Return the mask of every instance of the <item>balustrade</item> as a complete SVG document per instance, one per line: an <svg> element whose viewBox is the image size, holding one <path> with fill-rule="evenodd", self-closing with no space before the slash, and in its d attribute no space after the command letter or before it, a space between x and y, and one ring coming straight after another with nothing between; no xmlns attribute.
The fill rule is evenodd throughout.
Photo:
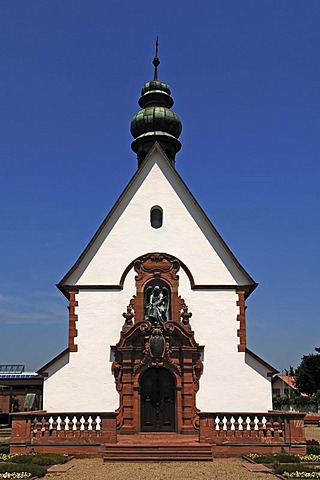
<svg viewBox="0 0 320 480"><path fill-rule="evenodd" d="M282 417L276 417L264 414L232 414L218 414L214 419L214 425L213 427L215 432L221 431L223 432L228 431L241 432L255 432L253 433L259 432L261 435L274 437L275 435L283 438L284 430L284 422Z"/></svg>
<svg viewBox="0 0 320 480"><path fill-rule="evenodd" d="M12 453L19 453L23 450L28 451L30 448L41 447L43 451L48 451L47 447L55 445L63 445L66 447L71 446L67 451L81 453L81 446L86 448L90 447L92 451L100 451L100 446L105 443L116 443L117 439L116 424L117 413L113 412L94 413L82 412L50 413L40 411L38 412L24 412L12 414L12 424L11 447Z"/></svg>
<svg viewBox="0 0 320 480"><path fill-rule="evenodd" d="M248 443L252 442L257 443L272 443L276 444L289 443L305 443L303 427L303 423L304 414L300 413L282 413L278 412L262 413L220 413L206 413L202 412L199 414L200 420L200 442L208 442L212 443L223 442Z"/></svg>
<svg viewBox="0 0 320 480"><path fill-rule="evenodd" d="M64 435L74 436L77 431L81 436L81 432L89 432L93 435L100 437L101 429L101 423L102 421L100 415L94 414L73 414L70 413L66 414L34 415L31 419L31 430L34 437L39 436L43 437L54 434L55 432L60 435Z"/></svg>
<svg viewBox="0 0 320 480"><path fill-rule="evenodd" d="M90 412L78 412L50 413L43 411L37 412L22 412L12 414L11 453L20 453L34 451L62 451L72 454L100 454L104 448L104 444L117 443L117 412L94 413ZM300 453L305 453L304 418L305 413L293 412L271 412L265 413L235 412L199 412L199 443L210 443L218 455L245 453L256 451L279 451L283 448Z"/></svg>

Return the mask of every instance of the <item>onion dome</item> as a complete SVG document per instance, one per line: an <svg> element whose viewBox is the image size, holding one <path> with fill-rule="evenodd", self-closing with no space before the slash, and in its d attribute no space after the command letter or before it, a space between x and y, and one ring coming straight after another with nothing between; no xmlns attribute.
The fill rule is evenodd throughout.
<svg viewBox="0 0 320 480"><path fill-rule="evenodd" d="M131 122L131 133L134 138L131 147L137 155L138 161L139 167L156 141L160 144L168 158L174 166L176 153L181 149L181 144L178 139L182 130L182 125L178 116L171 108L174 103L169 85L157 79L157 69L160 63L157 55L158 45L158 41L156 44L156 55L153 61L155 69L154 80L147 83L142 87L141 93L141 97L138 102L141 110L136 113Z"/></svg>

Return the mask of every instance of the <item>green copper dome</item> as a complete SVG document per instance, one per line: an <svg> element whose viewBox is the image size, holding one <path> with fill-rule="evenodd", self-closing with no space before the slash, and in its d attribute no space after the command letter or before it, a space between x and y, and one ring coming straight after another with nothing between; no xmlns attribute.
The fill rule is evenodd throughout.
<svg viewBox="0 0 320 480"><path fill-rule="evenodd" d="M169 85L159 80L154 80L149 82L148 82L143 86L141 91L141 95L143 95L148 92L154 90L158 90L166 93L169 95L171 95L171 91Z"/></svg>
<svg viewBox="0 0 320 480"><path fill-rule="evenodd" d="M162 131L177 138L180 136L182 128L181 122L177 114L173 111L167 108L160 106L153 106L140 110L133 118L131 124L131 134L135 139L145 133L155 131Z"/></svg>
<svg viewBox="0 0 320 480"><path fill-rule="evenodd" d="M174 164L176 154L181 148L181 144L178 139L182 130L182 125L178 116L171 108L174 103L169 85L157 79L157 68L160 62L156 54L153 63L155 67L155 78L143 86L141 92L141 97L138 102L141 108L132 119L130 129L134 140L131 145L132 150L137 154L139 167L142 162L156 141L160 144L170 161Z"/></svg>

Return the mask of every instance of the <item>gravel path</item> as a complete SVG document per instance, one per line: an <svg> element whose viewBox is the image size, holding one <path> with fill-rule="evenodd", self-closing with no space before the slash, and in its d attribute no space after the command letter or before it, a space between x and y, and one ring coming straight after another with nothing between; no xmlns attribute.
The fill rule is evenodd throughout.
<svg viewBox="0 0 320 480"><path fill-rule="evenodd" d="M274 478L263 473L250 472L243 466L246 462L242 459L236 458L229 459L216 459L212 462L171 462L137 463L104 463L102 459L75 459L70 462L73 466L68 472L59 474L55 473L51 473L46 476L49 480L55 479L66 480L172 480L210 480L264 480Z"/></svg>
<svg viewBox="0 0 320 480"><path fill-rule="evenodd" d="M305 429L306 440L310 440L314 439L320 441L320 428L316 426L306 426Z"/></svg>

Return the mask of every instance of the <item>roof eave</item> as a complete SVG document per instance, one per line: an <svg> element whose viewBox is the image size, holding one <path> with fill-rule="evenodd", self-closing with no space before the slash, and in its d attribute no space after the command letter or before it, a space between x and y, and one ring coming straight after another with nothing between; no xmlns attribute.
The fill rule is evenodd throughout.
<svg viewBox="0 0 320 480"><path fill-rule="evenodd" d="M69 352L69 348L64 349L61 353L57 355L42 367L38 370L37 369L36 373L44 377L48 376L47 375L46 369L47 369L51 366L57 361Z"/></svg>
<svg viewBox="0 0 320 480"><path fill-rule="evenodd" d="M265 368L269 370L268 375L268 376L272 376L279 372L279 371L272 366L256 354L249 349L247 348L246 347L245 352L251 356L265 367Z"/></svg>

